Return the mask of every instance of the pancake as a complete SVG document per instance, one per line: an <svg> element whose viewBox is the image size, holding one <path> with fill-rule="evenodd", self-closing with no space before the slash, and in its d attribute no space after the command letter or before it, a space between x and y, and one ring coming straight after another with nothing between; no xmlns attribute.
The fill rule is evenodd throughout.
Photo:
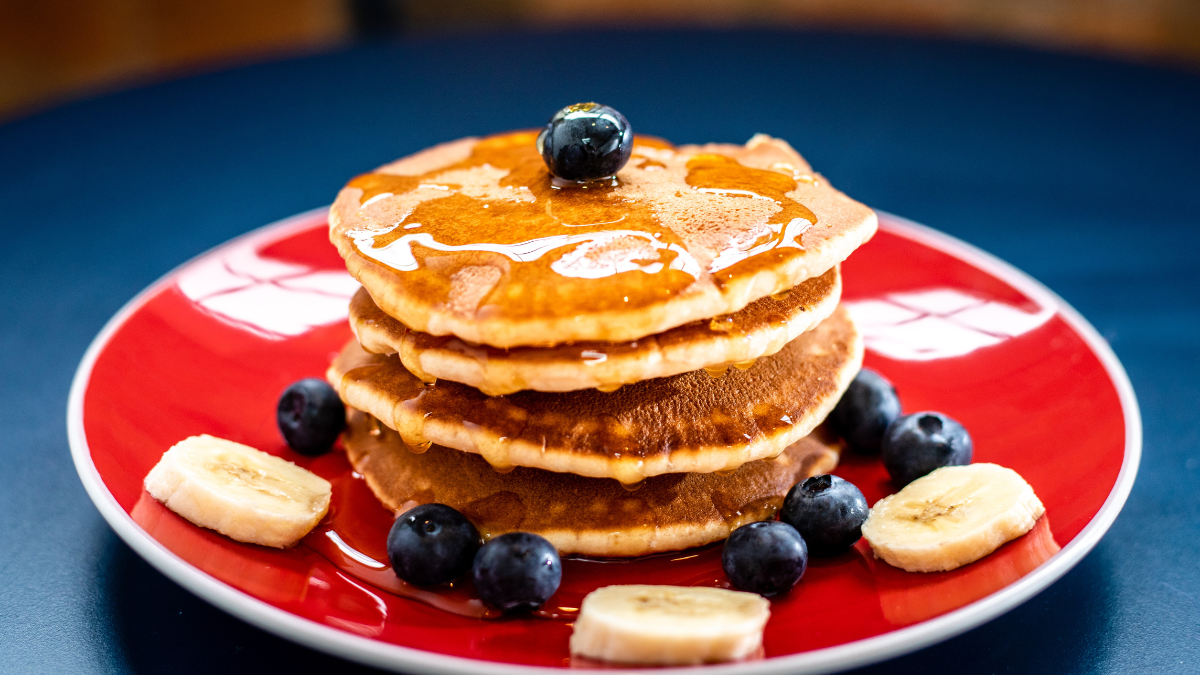
<svg viewBox="0 0 1200 675"><path fill-rule="evenodd" d="M631 161L611 180L580 185L552 179L534 145L536 130L461 140L434 147L353 179L339 194L330 211L330 236L349 269L384 311L415 331L498 347L543 346L583 341L621 342L635 340L695 321L736 312L756 300L785 290L832 269L877 230L875 212L832 188L786 142L760 135L743 145L679 146L643 137L636 138Z"/></svg>
<svg viewBox="0 0 1200 675"><path fill-rule="evenodd" d="M399 514L421 503L443 502L465 514L487 538L515 530L532 532L550 540L562 553L606 557L638 556L693 547L724 539L738 525L772 517L792 485L810 476L831 471L837 464L839 452L836 442L817 431L798 440L776 458L746 463L731 474L669 474L646 479L637 490L629 491L613 480L571 475L521 467L500 475L479 456L434 445L421 455L409 451L396 433L360 412L353 410L343 439L350 462L385 506Z"/></svg>
<svg viewBox="0 0 1200 675"><path fill-rule="evenodd" d="M492 398L469 386L443 379L428 385L405 369L396 355L370 354L353 340L335 360L327 375L347 405L371 414L398 432L412 447L433 443L480 455L495 467L526 466L593 477L611 477L629 485L653 475L680 472L709 472L734 469L746 462L775 456L821 423L859 370L862 357L862 340L847 312L840 307L821 324L746 370L732 369L717 379L701 371L639 382L610 393L588 390L560 393L524 392Z"/></svg>
<svg viewBox="0 0 1200 675"><path fill-rule="evenodd" d="M527 389L546 392L570 391L591 388L609 392L625 384L697 370L726 368L778 352L782 347L829 316L840 299L841 281L837 266L819 277L805 281L786 293L759 299L734 314L687 324L656 335L629 342L581 342L551 347L518 347L507 349L468 344L453 336L435 336L410 330L378 308L365 289L360 289L350 304L350 323L364 349L374 353L397 353L405 368L426 382L445 379L470 385L491 396L504 395Z"/></svg>

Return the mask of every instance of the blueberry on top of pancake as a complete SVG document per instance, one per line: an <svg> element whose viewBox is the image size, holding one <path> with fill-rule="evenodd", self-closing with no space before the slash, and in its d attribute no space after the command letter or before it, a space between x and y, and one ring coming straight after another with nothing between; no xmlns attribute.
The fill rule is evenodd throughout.
<svg viewBox="0 0 1200 675"><path fill-rule="evenodd" d="M831 269L876 231L875 213L829 186L786 142L759 134L744 145L716 144L677 147L655 138L635 136L629 162L609 180L576 184L551 175L536 147L537 131L520 131L483 138L467 138L424 150L351 180L338 196L330 212L331 238L348 266L383 311L414 330L499 347L555 345L574 341L631 341L697 320L733 313L760 298L786 290Z"/></svg>

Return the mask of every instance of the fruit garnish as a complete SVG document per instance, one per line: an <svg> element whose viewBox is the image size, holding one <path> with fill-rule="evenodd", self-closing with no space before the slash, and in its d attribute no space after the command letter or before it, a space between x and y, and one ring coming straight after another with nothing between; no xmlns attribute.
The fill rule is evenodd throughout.
<svg viewBox="0 0 1200 675"><path fill-rule="evenodd" d="M280 397L277 408L277 424L288 445L294 450L304 455L315 456L328 452L345 426L345 408L336 391L324 380L308 378L296 382L289 386Z"/></svg>
<svg viewBox="0 0 1200 675"><path fill-rule="evenodd" d="M613 585L594 590L584 598L570 638L570 652L575 655L612 662L651 665L691 665L740 659L755 653L762 645L763 629L770 614L770 603L759 595L716 588L643 585Z"/></svg>
<svg viewBox="0 0 1200 675"><path fill-rule="evenodd" d="M480 534L471 522L458 511L444 504L432 503L417 506L399 516L391 527L387 540L387 551L394 573L403 580L417 585L426 586L449 582L466 574L471 568L476 554L480 547Z"/></svg>
<svg viewBox="0 0 1200 675"><path fill-rule="evenodd" d="M626 118L611 107L594 103L578 103L564 108L555 113L537 138L537 147L551 173L562 179L579 182L596 180L613 176L627 163L631 155L633 143L633 132Z"/></svg>
<svg viewBox="0 0 1200 675"><path fill-rule="evenodd" d="M853 484L837 476L826 474L811 477L795 485L788 493L779 512L780 520L791 525L801 534L812 556L825 557L837 555L849 549L861 536L861 526L869 512L869 507L861 491Z"/></svg>
<svg viewBox="0 0 1200 675"><path fill-rule="evenodd" d="M853 450L865 453L876 453L880 451L881 440L886 429L900 414L901 408L895 388L888 380L871 370L864 369L859 372L829 416L830 424Z"/></svg>
<svg viewBox="0 0 1200 675"><path fill-rule="evenodd" d="M970 464L972 457L972 440L965 428L958 422L938 412L920 412L898 418L888 426L881 443L883 464L897 487L902 487L940 467Z"/></svg>
<svg viewBox="0 0 1200 675"><path fill-rule="evenodd" d="M896 567L912 572L948 571L973 562L991 553L1005 543L1028 532L1044 512L1044 507L1029 484L1016 471L993 464L983 463L964 466L944 467L912 482L897 493L882 499L873 506L862 530L876 557Z"/></svg>
<svg viewBox="0 0 1200 675"><path fill-rule="evenodd" d="M315 527L328 511L331 495L331 483L288 461L245 445L207 435L189 437L169 449L146 477L144 485L150 495L190 522L216 531L238 541L279 548L289 548Z"/></svg>
<svg viewBox="0 0 1200 675"><path fill-rule="evenodd" d="M562 565L558 552L550 542L541 536L525 532L509 532L493 539L477 551L472 570L472 576L477 592L487 604L507 612L529 611L539 607L557 591L562 577Z"/></svg>
<svg viewBox="0 0 1200 675"><path fill-rule="evenodd" d="M738 589L768 596L778 595L789 591L802 577L807 567L808 555L806 543L794 527L778 520L751 523L735 529L726 540L722 553L722 566L731 583Z"/></svg>

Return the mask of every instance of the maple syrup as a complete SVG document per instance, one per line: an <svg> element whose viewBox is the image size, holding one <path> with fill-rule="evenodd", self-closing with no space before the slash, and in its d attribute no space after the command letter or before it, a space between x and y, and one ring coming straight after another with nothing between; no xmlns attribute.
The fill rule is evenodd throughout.
<svg viewBox="0 0 1200 675"><path fill-rule="evenodd" d="M334 363L334 372L343 372L338 389L344 396L374 403L368 406L389 427L396 430L407 445L418 447L437 435L426 431L427 424L436 423L439 434L459 428L469 439L460 449L479 453L490 465L506 468L515 464L549 467L549 453L556 457L590 455L607 461L607 476L631 483L647 476L670 472L666 465L672 453L697 448L729 448L732 454L782 433L807 418L812 408L835 391L839 381L832 375L847 367L855 347L855 330L843 311L837 313L770 356L722 368L638 382L606 396L591 390L551 393L528 390L493 398L470 386L444 379L428 385L407 371L395 355L368 355L352 344ZM540 447L540 457L529 453Z"/></svg>
<svg viewBox="0 0 1200 675"><path fill-rule="evenodd" d="M333 484L332 501L328 516L300 543L326 559L345 574L386 592L423 603L453 614L480 619L498 619L502 612L483 604L468 576L453 582L430 587L422 587L407 583L394 574L387 555L386 538L396 517L378 502L361 476L353 472L342 457L340 474L328 478ZM543 619L573 621L585 595L600 586L625 583L639 583L729 587L721 568L720 543L703 547L630 559L611 559L570 556L563 558L563 581L557 593L531 615ZM485 540L491 537L481 528Z"/></svg>
<svg viewBox="0 0 1200 675"><path fill-rule="evenodd" d="M520 131L480 139L465 159L414 177L373 172L353 178L346 187L360 189L359 208L380 225L344 232L359 254L395 272L388 280L394 294L440 307L456 303L456 275L480 276L470 310L476 319L549 320L612 312L628 312L659 305L684 293L695 281L711 276L719 286L776 265L803 252L800 236L818 221L813 211L787 195L798 187L791 172L750 168L720 153L678 156L667 142L641 137L635 139L633 161L613 178L581 184L560 182L551 176L535 146L536 131ZM670 156L678 167L686 158L686 174L674 194L691 199L690 207L735 224L721 241L700 243L695 216L663 216L670 196L628 193L657 174L668 175ZM707 196L766 201L769 206L752 216L736 216L703 198ZM389 199L399 205L386 215L372 210L378 201Z"/></svg>

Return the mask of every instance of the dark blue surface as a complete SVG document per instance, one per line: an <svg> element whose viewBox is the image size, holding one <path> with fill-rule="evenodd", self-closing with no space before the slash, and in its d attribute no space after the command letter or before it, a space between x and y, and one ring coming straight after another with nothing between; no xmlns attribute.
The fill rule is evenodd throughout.
<svg viewBox="0 0 1200 675"><path fill-rule="evenodd" d="M1200 658L1200 264L1200 77L1194 74L1013 49L879 37L776 33L625 33L472 37L384 45L203 76L76 103L0 127L0 417L5 434L0 445L0 669L7 672L349 672L353 667L263 633L208 606L154 571L117 539L89 502L71 464L63 421L70 378L90 339L125 301L173 266L247 229L329 202L347 177L429 144L462 136L539 125L556 109L575 100L600 100L625 112L637 130L682 142L743 141L758 130L787 138L843 190L869 204L939 228L1003 257L1044 282L1078 308L1115 347L1141 399L1146 439L1141 472L1125 510L1096 549L1061 581L1010 614L948 642L864 671L872 673L1125 672L1199 672Z"/></svg>

